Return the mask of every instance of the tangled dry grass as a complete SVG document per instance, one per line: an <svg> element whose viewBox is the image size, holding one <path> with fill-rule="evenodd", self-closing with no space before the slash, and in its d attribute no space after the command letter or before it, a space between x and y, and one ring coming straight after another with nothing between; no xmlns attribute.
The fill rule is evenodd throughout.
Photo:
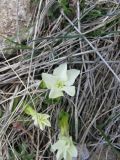
<svg viewBox="0 0 120 160"><path fill-rule="evenodd" d="M120 31L120 7L118 1L71 1L70 5L72 9L72 14L66 14L62 8L58 7L58 3L54 0L42 0L40 1L35 1L37 5L35 7L33 16L31 21L28 37L20 43L16 43L12 44L13 55L9 54L9 50L10 46L4 50L0 51L1 56L0 67L0 155L1 160L19 160L33 160L48 159L54 160L55 156L50 151L50 147L51 143L55 142L58 134L57 118L60 110L63 109L69 113L70 117L70 134L78 146L79 154L78 160L85 160L85 158L80 158L82 151L79 146L86 145L86 147L89 152L89 160L120 160L120 74L120 39L119 35ZM37 88L38 83L41 78L42 71L51 73L54 68L63 62L67 62L70 69L71 68L75 68L80 70L80 75L75 83L76 89L76 96L72 98L66 95L59 104L49 103L44 103L44 98L41 94L46 91ZM50 116L52 127L42 132L37 128L33 126L32 120L24 115L21 106L23 100L29 97L37 111L41 111L50 114Z"/></svg>

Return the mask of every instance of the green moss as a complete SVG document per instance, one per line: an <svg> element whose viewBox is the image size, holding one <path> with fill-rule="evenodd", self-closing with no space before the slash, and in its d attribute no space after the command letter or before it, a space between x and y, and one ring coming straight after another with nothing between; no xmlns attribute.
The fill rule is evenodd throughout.
<svg viewBox="0 0 120 160"><path fill-rule="evenodd" d="M88 13L82 20L83 21L91 21L103 16L104 12L101 11L103 10L98 9L100 10L94 9L89 12Z"/></svg>
<svg viewBox="0 0 120 160"><path fill-rule="evenodd" d="M107 23L105 27L107 28L111 28L111 27L116 25L119 24L120 24L120 20L119 17L115 17L117 18L112 21L108 23Z"/></svg>
<svg viewBox="0 0 120 160"><path fill-rule="evenodd" d="M69 4L70 4L69 0L60 0L59 3L60 7L62 8L65 13L65 14L69 15L74 12L74 9L72 7L71 8Z"/></svg>
<svg viewBox="0 0 120 160"><path fill-rule="evenodd" d="M57 20L55 19L58 18L60 14L59 4L57 3L53 4L53 5L48 11L47 15L51 21Z"/></svg>
<svg viewBox="0 0 120 160"><path fill-rule="evenodd" d="M105 27L102 27L98 29L91 32L85 35L88 37L95 37L104 36L106 32L105 31Z"/></svg>
<svg viewBox="0 0 120 160"><path fill-rule="evenodd" d="M95 30L90 32L85 35L88 37L94 37L103 36L114 33L112 28L116 25L118 25L120 22L119 18L115 17L117 18L109 22L106 22L104 26Z"/></svg>
<svg viewBox="0 0 120 160"><path fill-rule="evenodd" d="M81 12L83 12L85 7L85 0L80 0L80 8Z"/></svg>

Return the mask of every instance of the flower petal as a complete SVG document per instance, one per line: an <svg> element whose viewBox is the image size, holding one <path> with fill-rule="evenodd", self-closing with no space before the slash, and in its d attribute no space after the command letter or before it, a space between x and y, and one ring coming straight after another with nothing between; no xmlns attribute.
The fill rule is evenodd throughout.
<svg viewBox="0 0 120 160"><path fill-rule="evenodd" d="M68 151L64 152L64 155L63 156L65 160L72 160L73 156L72 158L71 153L70 155Z"/></svg>
<svg viewBox="0 0 120 160"><path fill-rule="evenodd" d="M43 131L45 129L45 125L41 123L41 124L38 125L41 130Z"/></svg>
<svg viewBox="0 0 120 160"><path fill-rule="evenodd" d="M32 118L34 121L34 125L38 127L39 125L37 120Z"/></svg>
<svg viewBox="0 0 120 160"><path fill-rule="evenodd" d="M63 96L63 92L61 90L55 89L51 89L49 96L49 98L55 98Z"/></svg>
<svg viewBox="0 0 120 160"><path fill-rule="evenodd" d="M58 77L59 80L63 81L67 81L67 63L66 63L59 65L59 67L55 68L53 72L54 77L55 76Z"/></svg>
<svg viewBox="0 0 120 160"><path fill-rule="evenodd" d="M48 119L50 116L46 114L37 113L37 111L32 117L32 118L34 121L34 125L38 127L40 127L41 130L44 130L45 129L45 125L46 126L50 127L51 125L49 120Z"/></svg>
<svg viewBox="0 0 120 160"><path fill-rule="evenodd" d="M49 120L45 119L47 120L43 121L43 124L49 127L51 127L51 122L50 124Z"/></svg>
<svg viewBox="0 0 120 160"><path fill-rule="evenodd" d="M51 146L51 151L54 152L57 150L63 150L61 149L65 146L65 142L63 140L59 140Z"/></svg>
<svg viewBox="0 0 120 160"><path fill-rule="evenodd" d="M63 155L62 151L58 151L56 155L56 159L58 160L62 160L63 159Z"/></svg>
<svg viewBox="0 0 120 160"><path fill-rule="evenodd" d="M63 92L64 90L68 95L73 96L75 95L75 87L73 86L67 86L63 88Z"/></svg>
<svg viewBox="0 0 120 160"><path fill-rule="evenodd" d="M69 154L73 157L77 157L77 149L73 144L69 149Z"/></svg>
<svg viewBox="0 0 120 160"><path fill-rule="evenodd" d="M46 85L48 89L54 88L55 84L56 84L56 80L55 76L51 75L52 74L42 73L42 78Z"/></svg>
<svg viewBox="0 0 120 160"><path fill-rule="evenodd" d="M51 150L52 152L56 152L57 150L57 154L56 156L57 160L61 160L62 157L64 160L72 160L73 157L77 157L77 149L75 145L73 144L72 137L66 136L68 137L64 136L61 136L60 134L59 139L56 143L51 146Z"/></svg>
<svg viewBox="0 0 120 160"><path fill-rule="evenodd" d="M72 70L68 70L67 73L68 81L67 79L66 85L70 86L73 85L74 82L77 77L80 73L80 71L75 69L70 69Z"/></svg>
<svg viewBox="0 0 120 160"><path fill-rule="evenodd" d="M47 114L43 114L39 113L40 114L42 118L46 119L50 117L51 116Z"/></svg>

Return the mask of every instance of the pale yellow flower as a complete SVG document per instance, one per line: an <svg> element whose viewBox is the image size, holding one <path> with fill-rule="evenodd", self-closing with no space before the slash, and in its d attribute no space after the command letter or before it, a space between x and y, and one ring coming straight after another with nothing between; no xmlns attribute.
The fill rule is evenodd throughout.
<svg viewBox="0 0 120 160"><path fill-rule="evenodd" d="M50 127L51 125L49 120L48 119L50 116L48 114L36 113L38 112L34 113L34 115L32 115L32 119L34 120L34 125L38 127L42 130L44 130L46 126Z"/></svg>
<svg viewBox="0 0 120 160"><path fill-rule="evenodd" d="M56 158L58 160L63 160L61 159L68 160L72 160L73 157L77 157L77 149L75 145L73 144L72 137L66 136L68 137L64 136L60 136L58 141L56 143L51 146L51 151L53 152L57 151Z"/></svg>
<svg viewBox="0 0 120 160"><path fill-rule="evenodd" d="M34 125L38 127L42 130L44 130L46 126L50 127L51 125L49 120L48 119L50 116L48 114L44 114L36 112L29 104L26 104L26 106L24 110L25 113L31 116L32 116L32 118L34 121Z"/></svg>
<svg viewBox="0 0 120 160"><path fill-rule="evenodd" d="M73 86L75 80L79 74L80 72L79 70L73 69L67 70L67 63L63 63L65 64L62 64L58 67L55 69L54 68L53 74L43 73L42 74L42 78L46 85L48 89L50 89L49 99L50 98L56 98L62 96L63 96L63 91L65 91L68 95L73 96L75 95L75 86Z"/></svg>

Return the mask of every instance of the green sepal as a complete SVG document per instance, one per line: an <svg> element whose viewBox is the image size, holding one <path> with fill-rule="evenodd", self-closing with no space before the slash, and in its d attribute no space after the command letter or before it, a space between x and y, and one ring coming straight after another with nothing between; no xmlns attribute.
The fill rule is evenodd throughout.
<svg viewBox="0 0 120 160"><path fill-rule="evenodd" d="M25 113L32 116L36 113L34 109L27 103L24 102L25 109L24 110Z"/></svg>
<svg viewBox="0 0 120 160"><path fill-rule="evenodd" d="M59 115L58 121L58 125L60 129L60 135L63 136L69 136L69 121L68 123L69 119L69 116L67 112L61 111Z"/></svg>
<svg viewBox="0 0 120 160"><path fill-rule="evenodd" d="M42 89L46 89L47 88L46 84L43 80L41 81L40 82L39 88Z"/></svg>

